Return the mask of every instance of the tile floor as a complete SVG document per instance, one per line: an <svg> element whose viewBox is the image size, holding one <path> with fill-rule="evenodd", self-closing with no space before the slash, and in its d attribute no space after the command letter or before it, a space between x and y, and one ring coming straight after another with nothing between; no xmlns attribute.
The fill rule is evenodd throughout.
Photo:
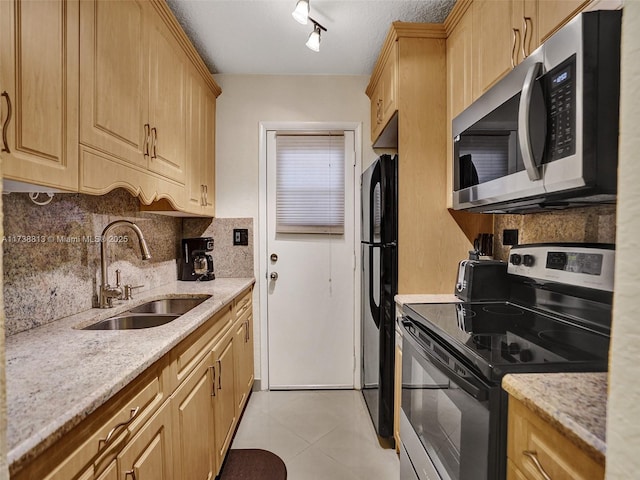
<svg viewBox="0 0 640 480"><path fill-rule="evenodd" d="M330 391L260 391L252 394L232 444L231 448L261 448L277 454L286 464L289 480L399 480L399 460L394 449L383 449L379 444L361 393L353 390L334 390Z"/></svg>

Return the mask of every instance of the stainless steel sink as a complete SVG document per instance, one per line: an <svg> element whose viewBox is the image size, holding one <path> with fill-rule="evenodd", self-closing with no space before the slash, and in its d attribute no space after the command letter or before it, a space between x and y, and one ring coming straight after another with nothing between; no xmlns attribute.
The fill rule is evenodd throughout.
<svg viewBox="0 0 640 480"><path fill-rule="evenodd" d="M169 323L181 315L175 314L138 314L126 313L122 315L106 319L83 328L85 330L117 330L140 329L155 327Z"/></svg>
<svg viewBox="0 0 640 480"><path fill-rule="evenodd" d="M197 298L170 298L152 301L142 304L118 315L98 322L83 328L85 330L117 330L140 329L156 327L169 323L197 306L209 298L209 295Z"/></svg>
<svg viewBox="0 0 640 480"><path fill-rule="evenodd" d="M133 308L128 311L128 313L145 313L168 314L175 314L182 315L206 300L211 296L205 296L207 297L195 298L173 298L151 301Z"/></svg>

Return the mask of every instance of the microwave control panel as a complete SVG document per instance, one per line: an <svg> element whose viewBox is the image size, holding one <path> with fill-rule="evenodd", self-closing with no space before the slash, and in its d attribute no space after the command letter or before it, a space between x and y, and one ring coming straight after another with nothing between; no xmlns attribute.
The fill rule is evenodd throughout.
<svg viewBox="0 0 640 480"><path fill-rule="evenodd" d="M576 146L576 101L575 96L576 92L575 71L576 56L574 55L560 65L551 70L546 74L547 104L548 119L547 142L548 150L545 156L547 162L557 160L575 154Z"/></svg>

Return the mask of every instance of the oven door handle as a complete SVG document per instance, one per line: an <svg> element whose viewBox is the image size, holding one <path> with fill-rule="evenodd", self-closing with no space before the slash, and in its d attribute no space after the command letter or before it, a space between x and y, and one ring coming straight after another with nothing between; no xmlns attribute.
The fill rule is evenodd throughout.
<svg viewBox="0 0 640 480"><path fill-rule="evenodd" d="M402 319L401 328L403 332L403 338L407 340L416 351L425 359L434 365L438 370L472 397L479 401L487 401L489 386L481 387L477 386L468 380L459 376L449 368L449 366L441 361L438 357L434 355L422 346L414 334L408 329L408 325L412 325L411 321Z"/></svg>

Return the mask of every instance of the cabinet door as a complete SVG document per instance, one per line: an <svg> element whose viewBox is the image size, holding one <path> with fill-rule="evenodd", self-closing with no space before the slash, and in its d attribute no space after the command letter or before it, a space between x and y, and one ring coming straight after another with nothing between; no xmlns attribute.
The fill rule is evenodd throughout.
<svg viewBox="0 0 640 480"><path fill-rule="evenodd" d="M468 9L459 21L447 39L446 44L447 51L448 105L450 116L450 120L454 118L472 103L472 73L473 63L472 40L472 9Z"/></svg>
<svg viewBox="0 0 640 480"><path fill-rule="evenodd" d="M179 480L212 480L215 476L215 454L212 382L212 355L210 354L202 360L191 374L174 393L171 400L172 409L174 440L173 450L174 454L174 479Z"/></svg>
<svg viewBox="0 0 640 480"><path fill-rule="evenodd" d="M232 331L216 345L213 351L215 374L214 380L215 384L214 389L215 439L218 470L230 445L236 423L237 413L237 405L235 399L236 382L235 377L234 358L235 338Z"/></svg>
<svg viewBox="0 0 640 480"><path fill-rule="evenodd" d="M253 317L250 311L236 324L235 331L234 346L237 359L236 364L237 373L236 402L238 406L238 412L240 413L245 405L253 384L254 377L252 327L253 325Z"/></svg>
<svg viewBox="0 0 640 480"><path fill-rule="evenodd" d="M172 466L172 443L170 402L166 402L142 428L139 432L127 445L118 457L119 480L171 480L173 475Z"/></svg>
<svg viewBox="0 0 640 480"><path fill-rule="evenodd" d="M87 0L81 2L80 13L81 18L80 39L80 142L110 156L115 157L116 161L134 165L143 169L147 168L148 136L150 128L148 124L148 82L146 78L145 18L147 6L136 0L114 2L103 0ZM127 172L119 177L126 180ZM87 168L96 168L98 165L88 165Z"/></svg>
<svg viewBox="0 0 640 480"><path fill-rule="evenodd" d="M204 214L215 216L215 144L216 122L216 96L206 89L204 97L205 115L204 139L205 151L203 159L203 164L202 173L204 181L205 194L204 199Z"/></svg>
<svg viewBox="0 0 640 480"><path fill-rule="evenodd" d="M204 192L202 171L202 167L205 161L206 150L204 140L206 133L204 94L204 87L202 83L195 72L189 76L188 103L187 116L188 120L187 139L188 139L187 146L188 157L187 162L187 205L190 211L198 214L204 205Z"/></svg>
<svg viewBox="0 0 640 480"><path fill-rule="evenodd" d="M215 196L215 97L195 72L189 76L188 103L187 116L188 120L187 139L187 190L188 194L187 203L190 212L207 215L214 216L215 212L214 204Z"/></svg>
<svg viewBox="0 0 640 480"><path fill-rule="evenodd" d="M386 62L382 75L383 80L382 85L383 90L382 97L382 126L385 127L397 109L397 79L398 67L397 48L397 42L392 49Z"/></svg>
<svg viewBox="0 0 640 480"><path fill-rule="evenodd" d="M512 26L512 5L511 1L493 0L475 0L472 5L473 13L473 43L475 63L473 69L474 78L473 80L474 100L487 90L514 67L515 61L513 56L519 47L521 31L515 32Z"/></svg>
<svg viewBox="0 0 640 480"><path fill-rule="evenodd" d="M591 0L562 0L548 1L538 0L538 33L539 44L545 40L559 28L588 5Z"/></svg>
<svg viewBox="0 0 640 480"><path fill-rule="evenodd" d="M156 14L149 19L149 76L150 82L149 123L151 128L149 169L179 183L185 184L186 146L186 93L187 71L183 52L162 21Z"/></svg>
<svg viewBox="0 0 640 480"><path fill-rule="evenodd" d="M6 0L0 2L0 90L2 94L0 115L2 171L3 178L73 191L78 189L77 109L78 97L78 16L79 7L77 1L28 1Z"/></svg>

